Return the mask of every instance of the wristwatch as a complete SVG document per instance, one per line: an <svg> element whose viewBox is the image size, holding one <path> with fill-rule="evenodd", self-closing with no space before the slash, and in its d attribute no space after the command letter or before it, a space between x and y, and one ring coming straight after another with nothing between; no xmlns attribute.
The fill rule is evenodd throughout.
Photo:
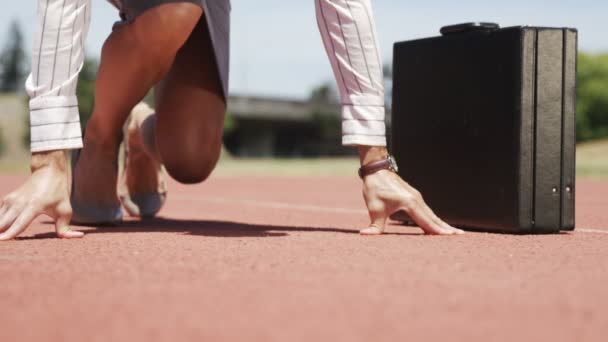
<svg viewBox="0 0 608 342"><path fill-rule="evenodd" d="M364 178L366 176L374 173L381 170L388 170L397 173L398 171L398 166L394 157L389 154L386 158L378 161L372 162L368 164L364 165L359 168L358 173L360 178Z"/></svg>

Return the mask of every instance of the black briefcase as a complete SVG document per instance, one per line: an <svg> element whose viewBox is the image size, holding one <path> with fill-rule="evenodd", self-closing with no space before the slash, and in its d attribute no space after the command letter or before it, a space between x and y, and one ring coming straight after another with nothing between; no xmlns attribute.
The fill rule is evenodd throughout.
<svg viewBox="0 0 608 342"><path fill-rule="evenodd" d="M577 30L566 28L512 27L500 29L497 24L476 23L444 27L439 37L402 42L394 44L392 137L391 148L400 166L400 175L420 191L431 208L448 223L465 229L520 233L549 233L575 229L575 104L577 41Z"/></svg>

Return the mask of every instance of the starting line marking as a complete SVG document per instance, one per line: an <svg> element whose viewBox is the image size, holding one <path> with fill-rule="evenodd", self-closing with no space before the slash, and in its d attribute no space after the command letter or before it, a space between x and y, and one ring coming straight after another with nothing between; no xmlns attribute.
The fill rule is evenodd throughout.
<svg viewBox="0 0 608 342"><path fill-rule="evenodd" d="M281 202L250 200L197 196L178 196L171 196L172 199L187 201L195 201L212 203L231 204L239 204L254 207L270 209L285 209L315 212L319 212L343 214L360 214L367 215L367 210L360 209L333 207L326 207L311 205L306 205L292 204ZM608 230L588 229L581 228L574 231L576 233L608 234Z"/></svg>

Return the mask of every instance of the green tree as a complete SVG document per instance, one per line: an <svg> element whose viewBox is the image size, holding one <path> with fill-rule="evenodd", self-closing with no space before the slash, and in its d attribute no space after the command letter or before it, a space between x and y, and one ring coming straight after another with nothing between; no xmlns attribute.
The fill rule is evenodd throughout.
<svg viewBox="0 0 608 342"><path fill-rule="evenodd" d="M27 62L25 56L26 56L23 47L23 35L20 27L17 21L15 19L10 25L8 39L7 43L0 54L0 92L4 93L11 92L15 92L22 87L23 78L25 75L26 66Z"/></svg>
<svg viewBox="0 0 608 342"><path fill-rule="evenodd" d="M6 151L6 140L2 128L0 128L0 157L2 157Z"/></svg>
<svg viewBox="0 0 608 342"><path fill-rule="evenodd" d="M323 105L339 103L338 95L336 90L332 83L326 82L314 88L311 92L309 96L309 101L317 105Z"/></svg>
<svg viewBox="0 0 608 342"><path fill-rule="evenodd" d="M583 141L608 137L608 54L600 54L594 55L583 53L579 54L577 84L577 141Z"/></svg>
<svg viewBox="0 0 608 342"><path fill-rule="evenodd" d="M309 100L313 107L312 117L314 124L318 129L318 135L317 139L324 141L331 141L339 145L339 139L341 136L341 118L340 113L336 113L328 111L331 105L339 104L339 96L332 82L326 82L314 88L309 95Z"/></svg>
<svg viewBox="0 0 608 342"><path fill-rule="evenodd" d="M79 106L81 125L83 132L87 123L93 112L95 100L95 82L97 75L98 67L98 63L95 59L86 58L82 70L79 75L79 80L77 86L77 95Z"/></svg>

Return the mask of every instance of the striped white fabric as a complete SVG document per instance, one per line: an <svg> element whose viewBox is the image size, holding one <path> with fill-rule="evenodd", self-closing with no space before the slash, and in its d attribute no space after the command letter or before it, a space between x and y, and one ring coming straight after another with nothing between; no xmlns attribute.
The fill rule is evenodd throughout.
<svg viewBox="0 0 608 342"><path fill-rule="evenodd" d="M82 147L81 129L79 120L78 103L75 95L78 75L83 66L84 58L84 42L90 22L90 0L38 0L37 25L32 52L31 72L26 82L26 90L30 98L31 150L35 152L63 149L72 149Z"/></svg>
<svg viewBox="0 0 608 342"><path fill-rule="evenodd" d="M343 145L351 145L386 146L384 94L382 66L374 20L370 0L315 0L318 25L338 84L342 103L342 117Z"/></svg>
<svg viewBox="0 0 608 342"><path fill-rule="evenodd" d="M32 152L81 148L82 143L76 94L77 77L84 63L84 43L90 22L90 0L38 0L38 20L32 55L32 70L26 82L26 89L30 97L31 147ZM384 119L385 117L383 79L381 57L379 52L370 0L315 0L319 28L339 87L343 108L343 145L356 145L386 146ZM214 15L209 21L210 26L220 28L212 36L225 89L228 84L229 35L225 32L229 26L229 15ZM228 13L230 1L224 0L214 0L205 4L209 12ZM120 2L108 0L115 4Z"/></svg>

